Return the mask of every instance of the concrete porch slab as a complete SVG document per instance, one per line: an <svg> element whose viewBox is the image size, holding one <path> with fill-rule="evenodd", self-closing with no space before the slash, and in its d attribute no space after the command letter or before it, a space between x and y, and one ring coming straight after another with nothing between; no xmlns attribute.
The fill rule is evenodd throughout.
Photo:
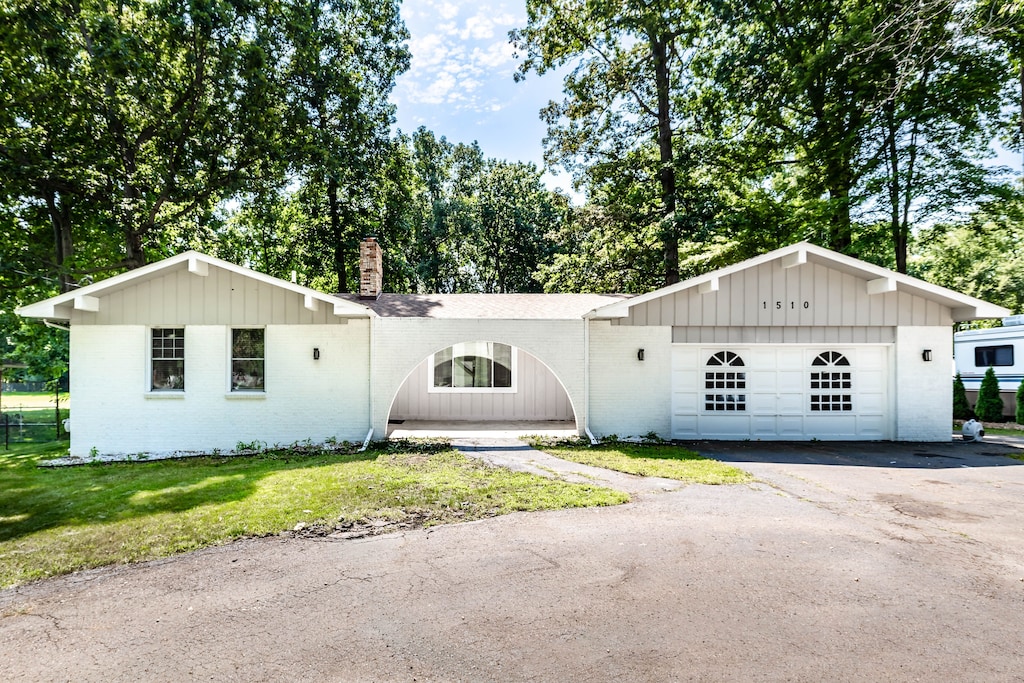
<svg viewBox="0 0 1024 683"><path fill-rule="evenodd" d="M578 432L575 422L569 421L432 421L406 420L399 424L389 424L387 436L391 438L444 437L463 440L468 439L516 439L529 435L570 438L577 436Z"/></svg>

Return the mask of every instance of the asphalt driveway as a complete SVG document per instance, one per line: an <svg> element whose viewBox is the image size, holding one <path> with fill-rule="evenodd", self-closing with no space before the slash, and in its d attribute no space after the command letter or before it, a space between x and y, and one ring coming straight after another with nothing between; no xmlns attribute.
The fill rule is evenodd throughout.
<svg viewBox="0 0 1024 683"><path fill-rule="evenodd" d="M724 487L689 486L673 490L639 487L634 503L610 508L513 515L477 522L347 541L282 537L246 541L145 565L92 571L0 593L0 666L6 680L257 680L416 681L918 680L1015 681L1024 673L1024 463L1001 456L1009 447L993 444L695 444L700 451L743 466L760 478L756 484Z"/></svg>

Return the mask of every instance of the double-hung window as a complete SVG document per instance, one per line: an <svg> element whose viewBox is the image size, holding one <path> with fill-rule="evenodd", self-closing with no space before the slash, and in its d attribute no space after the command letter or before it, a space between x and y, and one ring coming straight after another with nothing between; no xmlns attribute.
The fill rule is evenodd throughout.
<svg viewBox="0 0 1024 683"><path fill-rule="evenodd" d="M231 375L230 386L232 392L265 392L265 328L233 328L232 332L231 347Z"/></svg>
<svg viewBox="0 0 1024 683"><path fill-rule="evenodd" d="M429 391L457 391L506 392L515 390L513 347L505 344L490 342L467 342L453 345L434 354L432 358Z"/></svg>
<svg viewBox="0 0 1024 683"><path fill-rule="evenodd" d="M150 390L155 392L166 391L184 391L185 385L185 341L184 328L153 328L151 332L151 377Z"/></svg>

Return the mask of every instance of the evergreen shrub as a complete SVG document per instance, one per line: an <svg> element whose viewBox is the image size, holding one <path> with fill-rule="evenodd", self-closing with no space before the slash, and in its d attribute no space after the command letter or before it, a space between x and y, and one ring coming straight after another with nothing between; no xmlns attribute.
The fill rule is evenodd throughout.
<svg viewBox="0 0 1024 683"><path fill-rule="evenodd" d="M999 384L993 368L989 367L984 376L979 392L975 408L976 417L981 421L996 422L1002 421L1004 404L999 394Z"/></svg>
<svg viewBox="0 0 1024 683"><path fill-rule="evenodd" d="M953 382L953 419L966 420L975 416L967 398L965 387L959 372L958 372Z"/></svg>

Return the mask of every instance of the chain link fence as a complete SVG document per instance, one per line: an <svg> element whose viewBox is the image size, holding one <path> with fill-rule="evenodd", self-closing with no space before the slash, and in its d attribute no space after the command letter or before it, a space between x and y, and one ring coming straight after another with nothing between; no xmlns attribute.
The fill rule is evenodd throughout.
<svg viewBox="0 0 1024 683"><path fill-rule="evenodd" d="M69 438L65 422L70 419L70 402L66 394L59 396L51 394L11 392L0 394L0 438L6 451L12 444L27 443L40 443Z"/></svg>

